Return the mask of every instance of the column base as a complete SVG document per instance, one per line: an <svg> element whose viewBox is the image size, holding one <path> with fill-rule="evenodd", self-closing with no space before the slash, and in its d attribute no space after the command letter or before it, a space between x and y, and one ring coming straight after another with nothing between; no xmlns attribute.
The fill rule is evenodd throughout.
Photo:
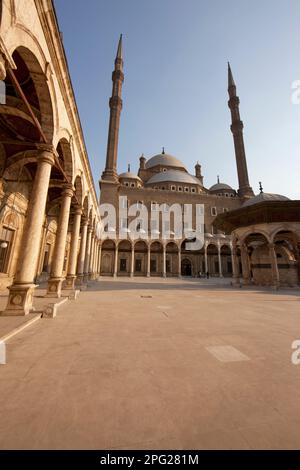
<svg viewBox="0 0 300 470"><path fill-rule="evenodd" d="M28 314L34 311L33 302L33 295L35 288L38 286L34 284L14 284L9 287L9 293L8 302L5 310L0 313L0 316L23 316Z"/></svg>
<svg viewBox="0 0 300 470"><path fill-rule="evenodd" d="M64 289L67 290L75 290L76 275L69 275L65 280Z"/></svg>
<svg viewBox="0 0 300 470"><path fill-rule="evenodd" d="M48 286L47 290L46 297L53 298L60 298L61 296L62 286L64 279L65 278L50 278L48 281Z"/></svg>
<svg viewBox="0 0 300 470"><path fill-rule="evenodd" d="M150 271L149 273L148 271L146 277L148 278L152 277L150 275Z"/></svg>
<svg viewBox="0 0 300 470"><path fill-rule="evenodd" d="M83 279L83 283L86 284L89 280L89 274L84 274Z"/></svg>
<svg viewBox="0 0 300 470"><path fill-rule="evenodd" d="M80 274L76 276L76 279L75 284L78 286L82 286L84 283L84 275L82 274Z"/></svg>

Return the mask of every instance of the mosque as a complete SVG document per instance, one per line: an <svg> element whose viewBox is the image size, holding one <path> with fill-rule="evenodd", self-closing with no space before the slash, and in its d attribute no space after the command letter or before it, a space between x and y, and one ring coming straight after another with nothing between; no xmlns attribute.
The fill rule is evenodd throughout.
<svg viewBox="0 0 300 470"><path fill-rule="evenodd" d="M193 175L188 172L184 163L179 159L164 151L147 159L144 155L140 156L138 175L131 172L129 167L126 173L117 174L118 140L122 103L123 65L122 36L119 42L112 79L113 89L110 101L110 115L106 163L100 182L101 195L100 203L113 203L118 211L118 197L126 197L128 206L135 204L143 204L147 207L149 215L160 208L168 210L173 204L180 204L184 213L185 205L193 206L193 231L195 224L197 205L204 205L204 246L196 252L187 249L187 239L174 240L174 229L171 218L168 222L169 239L152 235L162 235L164 222L161 217L153 228L153 221L149 220L149 237L145 240L124 240L120 232L127 230L130 223L130 217L121 220L119 225L110 232L110 227L105 226L106 236L101 246L101 276L158 276L169 277L188 276L197 277L203 275L233 277L234 284L239 284L242 277L244 284L254 283L269 285L299 285L299 204L281 195L264 193L262 189L259 195L255 197L249 181L243 134L243 123L240 117L239 106L240 102L230 65L228 63L228 87L229 99L228 104L231 114L231 130L233 137L239 187L235 189L220 181L208 188L204 185L201 166L197 161ZM279 213L273 226L270 219L266 225L265 212L266 202L268 207L276 208ZM250 222L244 214L256 212L260 207L262 212L255 222L258 226L249 228ZM230 224L231 217L235 217L235 224ZM239 230L240 224L248 228ZM288 213L284 208L289 207ZM259 226L264 221L263 227Z"/></svg>
<svg viewBox="0 0 300 470"><path fill-rule="evenodd" d="M110 115L105 168L100 180L100 202L96 193L60 30L52 0L3 0L0 6L0 288L8 292L7 305L2 315L24 315L32 311L37 284L46 283L46 297L59 298L84 287L90 279L101 279L101 276L196 277L207 273L211 276L232 277L233 284L253 284L279 286L299 286L300 202L289 200L282 196L261 192L255 197L249 181L237 90L230 66L228 64L228 88L230 113L239 188L233 188L220 180L209 188L205 186L200 163L195 162L195 174L190 174L182 160L167 153L164 149L155 156L140 156L138 174L129 171L119 174L117 170L119 130L122 106L123 66L122 37L119 42L112 76L113 88L109 103ZM150 225L150 236L146 241L143 236L133 241L120 236L120 230L128 230L130 218L122 219L121 226L105 227L98 204L112 203L119 212L119 196L127 197L127 205L144 203L150 213L177 203L185 210L185 205L204 205L204 246L197 251L190 251L187 246L187 238L175 239L171 219L168 227L169 239L162 238L161 218L155 227Z"/></svg>

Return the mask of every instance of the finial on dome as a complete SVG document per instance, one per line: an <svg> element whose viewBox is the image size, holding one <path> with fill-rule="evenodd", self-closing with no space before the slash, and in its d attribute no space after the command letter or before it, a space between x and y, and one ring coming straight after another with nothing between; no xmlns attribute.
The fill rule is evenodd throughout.
<svg viewBox="0 0 300 470"><path fill-rule="evenodd" d="M261 195L263 193L263 189L262 182L259 182L259 188Z"/></svg>
<svg viewBox="0 0 300 470"><path fill-rule="evenodd" d="M165 153L165 148L163 146L162 151L163 156Z"/></svg>
<svg viewBox="0 0 300 470"><path fill-rule="evenodd" d="M128 171L130 174L131 169L130 162L128 165Z"/></svg>
<svg viewBox="0 0 300 470"><path fill-rule="evenodd" d="M217 183L220 184L220 179L218 174L217 179Z"/></svg>

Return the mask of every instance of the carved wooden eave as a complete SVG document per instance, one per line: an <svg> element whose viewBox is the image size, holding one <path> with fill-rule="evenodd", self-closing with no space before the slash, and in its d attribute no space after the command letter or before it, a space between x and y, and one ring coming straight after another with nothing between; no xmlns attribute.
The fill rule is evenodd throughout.
<svg viewBox="0 0 300 470"><path fill-rule="evenodd" d="M252 206L243 207L236 210L220 214L216 218L214 222L215 228L229 233L241 227L245 227L253 225L281 222L300 222L300 200L295 200L293 201L267 201L261 202Z"/></svg>

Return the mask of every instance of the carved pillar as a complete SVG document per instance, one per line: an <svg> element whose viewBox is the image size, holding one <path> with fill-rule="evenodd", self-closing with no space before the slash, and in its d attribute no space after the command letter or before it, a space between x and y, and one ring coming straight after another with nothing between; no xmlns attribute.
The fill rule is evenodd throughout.
<svg viewBox="0 0 300 470"><path fill-rule="evenodd" d="M100 241L99 247L98 262L98 273L100 277L101 275L101 268L102 252L102 244Z"/></svg>
<svg viewBox="0 0 300 470"><path fill-rule="evenodd" d="M269 254L271 263L272 277L272 283L273 287L278 288L280 284L280 280L276 254L275 247L274 243L269 243Z"/></svg>
<svg viewBox="0 0 300 470"><path fill-rule="evenodd" d="M207 274L208 270L208 259L207 250L207 246L205 243L204 250L205 266L205 274Z"/></svg>
<svg viewBox="0 0 300 470"><path fill-rule="evenodd" d="M78 244L80 228L82 209L79 205L75 208L75 212L73 222L73 226L71 242L69 260L65 289L70 290L75 289L76 271L77 260L78 250Z"/></svg>
<svg viewBox="0 0 300 470"><path fill-rule="evenodd" d="M91 239L91 248L89 266L89 279L94 279L94 271L93 266L95 250L95 235L94 231L93 231Z"/></svg>
<svg viewBox="0 0 300 470"><path fill-rule="evenodd" d="M116 245L115 253L114 266L114 271L113 276L116 277L117 277L118 269L118 245Z"/></svg>
<svg viewBox="0 0 300 470"><path fill-rule="evenodd" d="M166 275L166 246L164 243L163 248L163 276L165 279Z"/></svg>
<svg viewBox="0 0 300 470"><path fill-rule="evenodd" d="M77 275L76 282L80 285L82 285L84 281L84 265L86 249L88 223L88 222L87 218L83 218L82 222L81 237L80 250L78 259L77 270Z"/></svg>
<svg viewBox="0 0 300 470"><path fill-rule="evenodd" d="M85 255L84 268L84 282L87 282L89 279L90 258L91 254L91 248L92 234L93 230L92 227L88 227L88 231L87 238Z"/></svg>
<svg viewBox="0 0 300 470"><path fill-rule="evenodd" d="M236 242L234 242L231 248L232 269L233 273L233 285L240 285L240 284L239 263L237 253L237 249Z"/></svg>
<svg viewBox="0 0 300 470"><path fill-rule="evenodd" d="M132 243L131 256L131 264L130 277L134 277L134 260L135 254L134 243Z"/></svg>
<svg viewBox="0 0 300 470"><path fill-rule="evenodd" d="M62 276L65 254L66 242L68 229L69 219L71 200L74 193L73 188L71 184L66 184L62 194L62 199L59 216L58 226L52 263L51 274L48 282L47 297L53 297L57 298L61 297L62 284L64 280Z"/></svg>
<svg viewBox="0 0 300 470"><path fill-rule="evenodd" d="M9 296L6 309L1 315L25 315L29 313L33 310L32 300L35 287L34 282L39 254L41 234L45 215L45 210L51 171L52 166L54 163L54 153L51 147L43 146L37 157L37 169L29 203L24 228L21 246L22 248L19 256L16 274L13 285L9 287Z"/></svg>
<svg viewBox="0 0 300 470"><path fill-rule="evenodd" d="M249 285L251 282L250 261L249 260L248 249L245 243L244 242L241 246L241 256L242 268L243 284L245 285Z"/></svg>
<svg viewBox="0 0 300 470"><path fill-rule="evenodd" d="M179 245L178 250L178 276L180 279L181 275L181 245Z"/></svg>
<svg viewBox="0 0 300 470"><path fill-rule="evenodd" d="M222 268L222 264L221 251L221 247L218 243L218 257L219 273L219 277L221 278L223 277Z"/></svg>
<svg viewBox="0 0 300 470"><path fill-rule="evenodd" d="M151 246L149 243L147 253L147 277L150 277L151 275Z"/></svg>

